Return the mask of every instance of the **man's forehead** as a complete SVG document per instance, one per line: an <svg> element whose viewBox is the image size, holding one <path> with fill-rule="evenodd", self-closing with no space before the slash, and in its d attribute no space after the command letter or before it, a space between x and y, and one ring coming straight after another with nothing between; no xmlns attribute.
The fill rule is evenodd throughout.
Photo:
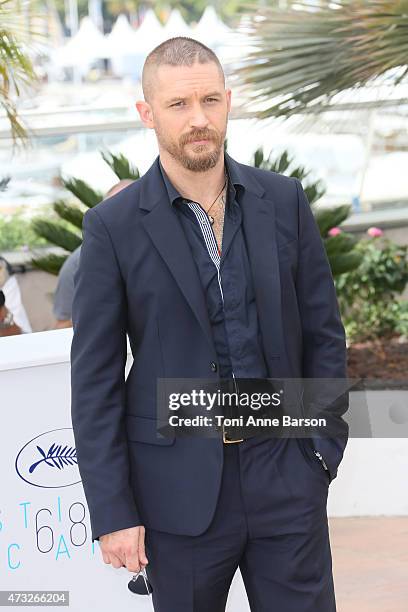
<svg viewBox="0 0 408 612"><path fill-rule="evenodd" d="M222 91L223 87L223 80L216 64L212 63L196 64L192 66L182 66L162 65L157 67L157 79L160 83L159 91L163 91L164 87L166 91L184 88L189 89L193 87L203 88L208 87Z"/></svg>
<svg viewBox="0 0 408 612"><path fill-rule="evenodd" d="M208 75L211 74L216 75L220 75L219 67L215 62L210 61L206 62L195 62L190 65L181 64L179 65L175 65L164 63L154 67L159 75L171 74L171 72L172 77L177 74L183 75L192 74Z"/></svg>

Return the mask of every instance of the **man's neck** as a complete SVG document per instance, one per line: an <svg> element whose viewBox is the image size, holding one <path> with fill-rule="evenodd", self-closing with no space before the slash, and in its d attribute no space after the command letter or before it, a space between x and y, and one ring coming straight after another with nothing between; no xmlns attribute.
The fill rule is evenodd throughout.
<svg viewBox="0 0 408 612"><path fill-rule="evenodd" d="M160 154L160 161L165 171L171 182L183 197L199 202L205 210L212 204L221 191L225 181L224 162L224 154L221 155L216 165L208 170L201 172L194 172L185 168L178 163L169 155L161 151Z"/></svg>

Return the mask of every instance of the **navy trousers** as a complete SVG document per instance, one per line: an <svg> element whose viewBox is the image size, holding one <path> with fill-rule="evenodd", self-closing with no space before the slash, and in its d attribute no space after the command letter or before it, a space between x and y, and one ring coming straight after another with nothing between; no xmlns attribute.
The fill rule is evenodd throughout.
<svg viewBox="0 0 408 612"><path fill-rule="evenodd" d="M313 453L312 440L305 438L296 439L255 437L238 444L224 445L224 466L221 487L215 514L208 529L198 536L180 536L146 528L145 537L146 553L149 560L146 570L153 587L153 604L155 612L221 612L225 609L229 588L236 570L240 568L252 612L336 612L336 608L327 517L327 499L329 477Z"/></svg>

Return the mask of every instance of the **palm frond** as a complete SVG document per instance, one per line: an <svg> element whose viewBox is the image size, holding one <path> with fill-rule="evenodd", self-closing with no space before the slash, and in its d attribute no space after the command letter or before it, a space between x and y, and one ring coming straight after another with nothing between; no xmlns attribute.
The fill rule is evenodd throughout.
<svg viewBox="0 0 408 612"><path fill-rule="evenodd" d="M23 51L23 43L27 34L26 28L23 27L23 15L17 11L16 3L11 0L0 0L0 105L9 120L13 142L22 144L27 137L27 128L19 117L15 103L14 98L19 96L22 91L32 85L37 79L31 60Z"/></svg>
<svg viewBox="0 0 408 612"><path fill-rule="evenodd" d="M315 219L319 228L321 235L325 236L330 229L339 225L350 215L351 205L341 205L341 206L322 209L317 210L315 213Z"/></svg>
<svg viewBox="0 0 408 612"><path fill-rule="evenodd" d="M288 176L298 178L301 182L311 173L303 166L296 163L287 150L285 150L273 160L273 151L270 152L268 157L265 157L264 152L262 148L258 148L254 153L251 165L264 169L287 175ZM303 188L311 206L319 199L323 196L326 190L321 180L311 182Z"/></svg>
<svg viewBox="0 0 408 612"><path fill-rule="evenodd" d="M131 164L130 162L123 154L115 155L109 152L104 152L100 151L101 155L104 160L110 167L116 175L120 180L127 179L131 179L136 180L140 178L140 174L138 169Z"/></svg>
<svg viewBox="0 0 408 612"><path fill-rule="evenodd" d="M335 95L350 89L361 89L381 77L387 78L387 83L393 85L408 81L408 0L341 0L325 4L321 9L312 11L300 2L295 3L297 7L286 10L262 6L254 13L247 37L247 43L253 48L234 70L234 78L242 94L247 96L247 107L251 114L259 118L283 116L287 117L293 114L328 108Z"/></svg>
<svg viewBox="0 0 408 612"><path fill-rule="evenodd" d="M359 267L363 260L363 255L360 253L353 250L352 252L334 256L330 257L330 264L333 277L336 277L347 272L354 270Z"/></svg>
<svg viewBox="0 0 408 612"><path fill-rule="evenodd" d="M10 176L5 176L0 179L0 192L6 190L11 178Z"/></svg>
<svg viewBox="0 0 408 612"><path fill-rule="evenodd" d="M84 213L80 209L79 207L72 204L67 204L65 201L59 200L53 203L53 208L59 217L67 221L80 230L82 230L82 225Z"/></svg>
<svg viewBox="0 0 408 612"><path fill-rule="evenodd" d="M67 257L63 255L48 254L45 256L36 258L36 257L31 258L30 263L37 269L56 275L58 275L59 271Z"/></svg>
<svg viewBox="0 0 408 612"><path fill-rule="evenodd" d="M62 182L65 188L69 191L83 203L87 207L91 208L97 204L102 201L103 197L102 193L95 190L89 185L81 179L70 178L68 179L62 179Z"/></svg>
<svg viewBox="0 0 408 612"><path fill-rule="evenodd" d="M341 254L346 253L350 251L355 247L358 242L357 238L349 233L343 232L335 236L329 236L325 241L325 246L328 257L331 258Z"/></svg>
<svg viewBox="0 0 408 612"><path fill-rule="evenodd" d="M69 230L64 227L59 223L40 218L36 218L31 221L31 225L36 234L44 238L49 242L71 252L81 244L82 240L80 236Z"/></svg>

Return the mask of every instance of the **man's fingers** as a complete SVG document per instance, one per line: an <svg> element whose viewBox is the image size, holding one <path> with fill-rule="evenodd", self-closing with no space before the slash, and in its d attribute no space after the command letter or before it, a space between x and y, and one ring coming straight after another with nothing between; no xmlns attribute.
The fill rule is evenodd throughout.
<svg viewBox="0 0 408 612"><path fill-rule="evenodd" d="M125 554L125 565L128 570L129 571L133 573L137 573L141 570L139 556L137 551L136 551L131 554Z"/></svg>
<svg viewBox="0 0 408 612"><path fill-rule="evenodd" d="M101 549L102 550L102 554L103 560L106 564L110 564L110 557L108 553L106 553Z"/></svg>
<svg viewBox="0 0 408 612"><path fill-rule="evenodd" d="M116 555L112 553L110 553L110 561L113 567L117 569L123 567L124 564L122 562L120 558Z"/></svg>
<svg viewBox="0 0 408 612"><path fill-rule="evenodd" d="M145 543L144 545L145 530L144 526L137 526L123 530L119 530L110 534L105 534L100 538L101 542L101 547L104 563L111 563L114 568L126 567L130 571L136 573L140 571L148 562L145 552Z"/></svg>
<svg viewBox="0 0 408 612"><path fill-rule="evenodd" d="M145 553L145 529L143 526L139 531L139 558L140 562L144 565L148 564L148 560Z"/></svg>

